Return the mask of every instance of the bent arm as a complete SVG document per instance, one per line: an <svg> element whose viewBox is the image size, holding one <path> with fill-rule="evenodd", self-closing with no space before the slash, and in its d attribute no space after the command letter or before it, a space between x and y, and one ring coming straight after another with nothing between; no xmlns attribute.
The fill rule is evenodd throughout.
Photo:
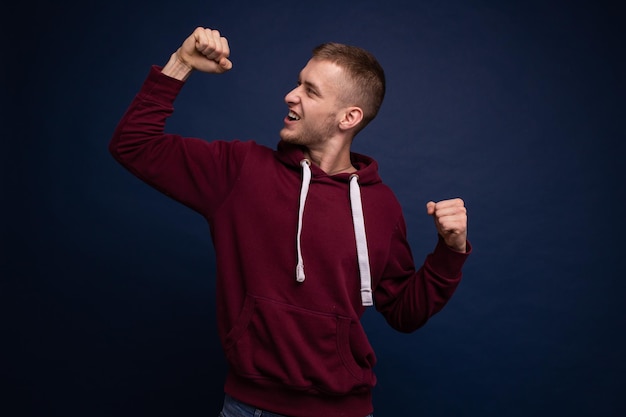
<svg viewBox="0 0 626 417"><path fill-rule="evenodd" d="M166 133L165 128L167 118L173 113L173 103L184 84L182 81L164 75L158 66L153 66L142 86L118 124L109 143L109 151L118 162L136 176L158 190L206 216L211 214L230 189L238 173L245 155L241 146L220 141L208 142L204 140Z"/></svg>
<svg viewBox="0 0 626 417"><path fill-rule="evenodd" d="M221 142L209 142L165 133L166 120L173 112L173 103L187 79L194 70L217 74L224 73L232 68L228 42L217 30L199 27L189 35L163 68L153 66L141 89L120 121L109 144L109 150L116 160L140 179L169 196L205 215L210 215L215 206L227 192L240 165L235 145L231 146Z"/></svg>
<svg viewBox="0 0 626 417"><path fill-rule="evenodd" d="M440 235L434 251L427 256L422 266L416 270L406 236L405 226L402 221L394 236L386 271L375 291L376 303L376 309L381 312L390 326L399 331L407 333L412 332L423 326L431 317L442 309L453 295L462 277L462 268L471 251L471 246L468 242L466 253L460 253L448 247Z"/></svg>

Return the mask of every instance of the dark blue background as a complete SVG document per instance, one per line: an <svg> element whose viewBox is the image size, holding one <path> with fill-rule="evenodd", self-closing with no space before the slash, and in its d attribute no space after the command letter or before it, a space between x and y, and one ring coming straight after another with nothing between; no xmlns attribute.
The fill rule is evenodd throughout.
<svg viewBox="0 0 626 417"><path fill-rule="evenodd" d="M102 1L73 4L28 3L4 17L2 74L6 99L2 145L2 266L3 348L1 376L5 383L1 408L16 407L6 416L217 416L225 367L217 337L214 312L214 259L206 222L198 215L145 186L115 163L106 150L112 131L153 63L162 65L196 25L218 27L230 40L234 70L218 78L195 73L176 103L177 111L168 124L169 131L212 139L251 138L273 147L286 110L283 99L316 44L330 40L359 45L375 53L387 71L388 93L380 115L356 140L355 150L378 158L384 180L394 188L405 210L415 257L420 262L436 243L434 229L423 205L429 200L463 196L468 207L474 253L465 267L465 278L449 305L416 334L394 333L372 309L363 320L379 356L376 416L624 416L625 324L623 256L625 177L621 161L625 152L624 12L610 2L484 1L215 2L184 0L176 1Z"/></svg>

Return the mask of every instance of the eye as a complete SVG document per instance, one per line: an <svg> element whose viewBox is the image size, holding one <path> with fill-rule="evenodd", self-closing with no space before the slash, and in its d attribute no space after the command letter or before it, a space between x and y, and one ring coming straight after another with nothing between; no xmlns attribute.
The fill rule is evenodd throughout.
<svg viewBox="0 0 626 417"><path fill-rule="evenodd" d="M296 88L300 87L304 85L305 86L304 90L307 95L312 96L319 96L318 92L315 89L315 88L308 83L304 83L300 80L296 82Z"/></svg>
<svg viewBox="0 0 626 417"><path fill-rule="evenodd" d="M314 87L310 85L306 85L305 91L307 95L312 96L319 96L318 92Z"/></svg>

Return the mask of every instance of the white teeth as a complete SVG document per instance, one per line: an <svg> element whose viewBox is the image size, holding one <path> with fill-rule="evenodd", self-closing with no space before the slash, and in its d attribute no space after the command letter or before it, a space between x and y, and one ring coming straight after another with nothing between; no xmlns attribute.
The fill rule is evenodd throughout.
<svg viewBox="0 0 626 417"><path fill-rule="evenodd" d="M292 120L300 120L300 116L298 116L295 112L291 111L288 113L288 117Z"/></svg>

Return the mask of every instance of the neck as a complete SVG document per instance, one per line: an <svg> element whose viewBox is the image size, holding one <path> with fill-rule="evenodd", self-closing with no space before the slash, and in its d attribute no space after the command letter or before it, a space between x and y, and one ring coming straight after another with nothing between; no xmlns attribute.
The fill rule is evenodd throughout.
<svg viewBox="0 0 626 417"><path fill-rule="evenodd" d="M352 164L350 157L350 151L348 147L338 152L333 152L333 153L317 151L313 149L309 149L305 150L305 154L310 161L324 171L328 175L334 175L342 173L350 173L358 171Z"/></svg>

